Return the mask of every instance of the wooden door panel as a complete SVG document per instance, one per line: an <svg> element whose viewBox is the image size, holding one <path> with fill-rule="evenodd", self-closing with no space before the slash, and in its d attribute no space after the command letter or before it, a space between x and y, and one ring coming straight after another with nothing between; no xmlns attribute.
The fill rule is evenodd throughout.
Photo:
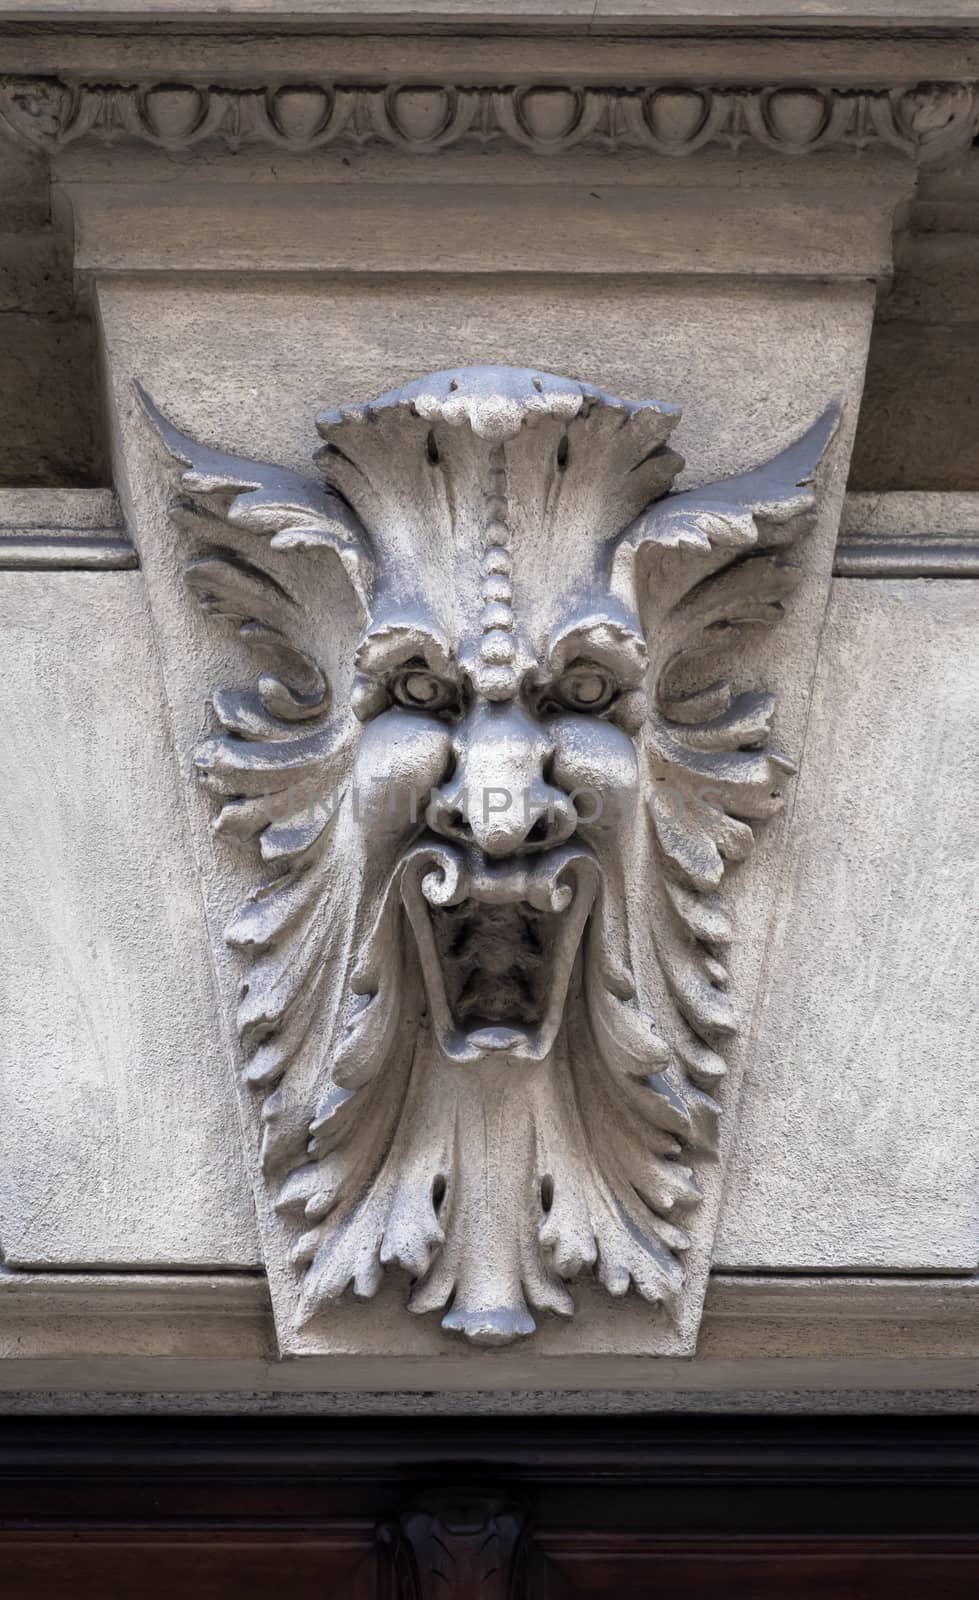
<svg viewBox="0 0 979 1600"><path fill-rule="evenodd" d="M0 1422L0 1600L333 1600L644 1600L930 1600L973 1600L979 1592L979 1422L975 1419L536 1419L374 1419L337 1421L110 1419Z"/></svg>
<svg viewBox="0 0 979 1600"><path fill-rule="evenodd" d="M373 1530L357 1538L278 1534L264 1539L214 1531L189 1535L173 1530L156 1537L109 1537L82 1531L70 1538L5 1535L0 1541L0 1595L3 1600L158 1600L285 1600L377 1600L377 1576Z"/></svg>
<svg viewBox="0 0 979 1600"><path fill-rule="evenodd" d="M802 1545L790 1540L724 1542L712 1548L612 1537L604 1541L544 1539L544 1576L529 1600L647 1600L664 1600L664 1596L682 1596L684 1600L896 1600L974 1600L979 1590L979 1540L968 1540L959 1548L950 1548L947 1541L828 1540Z"/></svg>

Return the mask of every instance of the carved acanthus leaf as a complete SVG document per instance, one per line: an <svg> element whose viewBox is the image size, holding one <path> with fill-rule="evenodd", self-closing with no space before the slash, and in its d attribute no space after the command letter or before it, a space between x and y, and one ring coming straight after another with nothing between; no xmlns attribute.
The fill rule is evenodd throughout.
<svg viewBox="0 0 979 1600"><path fill-rule="evenodd" d="M267 875L244 895L224 936L243 963L237 1018L243 1072L264 1122L262 1179L290 1234L296 1338L348 1291L369 1299L389 1273L405 1278L411 1310L440 1313L443 1328L488 1346L533 1333L539 1315L572 1315L574 1279L589 1272L614 1296L636 1290L667 1323L681 1316L700 1165L716 1157L726 1050L737 1025L726 966L735 923L723 896L728 869L751 851L755 826L776 813L791 764L769 745L775 700L753 660L753 641L780 619L800 572L791 555L815 515L814 475L839 419L837 407L765 467L698 489L664 493L682 462L664 443L679 415L671 406L627 403L588 386L515 368L441 372L373 403L321 415L322 466L370 508L370 537L346 498L287 472L204 450L146 407L181 471L185 499L172 509L193 544L185 577L207 613L234 622L256 668L253 682L217 687L211 701L220 730L200 744L195 763L218 802L215 829L257 853ZM365 632L343 644L353 673L348 705L332 704L316 643L328 628L336 556L368 615ZM492 819L485 796L504 793L528 806L522 818ZM576 799L592 789L604 800L592 815Z"/></svg>
<svg viewBox="0 0 979 1600"><path fill-rule="evenodd" d="M372 572L372 565L361 524L344 500L322 483L309 481L292 471L265 463L251 462L203 447L179 432L157 408L140 384L135 385L137 396L172 456L187 468L180 479L190 501L185 510L193 517L195 506L222 518L230 527L268 539L271 549L286 551L330 550L340 558L363 605L368 603Z"/></svg>
<svg viewBox="0 0 979 1600"><path fill-rule="evenodd" d="M654 700L644 731L650 778L649 813L658 864L654 880L661 899L650 917L658 959L681 1024L671 1037L674 1065L701 1089L711 1089L724 1074L723 1046L737 1028L723 955L732 938L732 920L719 894L729 865L745 860L754 842L753 827L781 809L783 784L794 764L768 746L776 696L765 689L738 690L724 673L725 666L749 675L752 631L771 627L784 616L784 603L803 575L785 553L809 530L815 511L814 473L839 422L839 405L831 407L800 440L759 469L704 488L670 496L647 509L624 535L612 566L617 584L643 589L643 563L656 559L656 580L672 598L655 631ZM696 531L700 539L677 542L676 528Z"/></svg>

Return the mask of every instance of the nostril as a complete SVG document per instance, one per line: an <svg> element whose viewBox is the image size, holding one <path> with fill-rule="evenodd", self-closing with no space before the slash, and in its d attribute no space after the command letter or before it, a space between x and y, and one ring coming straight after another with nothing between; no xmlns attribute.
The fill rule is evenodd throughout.
<svg viewBox="0 0 979 1600"><path fill-rule="evenodd" d="M472 840L472 830L463 811L436 798L429 809L428 818L430 826L438 833L450 839Z"/></svg>
<svg viewBox="0 0 979 1600"><path fill-rule="evenodd" d="M549 840L551 833L551 819L545 814L536 820L526 837L526 843L531 844L545 843Z"/></svg>

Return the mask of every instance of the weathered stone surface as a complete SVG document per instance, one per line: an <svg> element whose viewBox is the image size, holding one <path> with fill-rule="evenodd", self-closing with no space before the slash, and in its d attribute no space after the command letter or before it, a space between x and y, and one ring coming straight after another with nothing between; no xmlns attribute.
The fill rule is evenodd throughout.
<svg viewBox="0 0 979 1600"><path fill-rule="evenodd" d="M0 90L0 485L0 568L92 562L133 563L110 493L24 491L23 485L108 484L91 316L101 294L123 477L130 476L146 570L124 576L0 571L4 754L0 838L7 916L0 932L0 1395L0 1407L370 1410L976 1407L979 1231L974 989L975 583L837 583L823 638L817 701L807 727L807 676L828 582L832 517L811 541L805 580L748 687L780 691L773 746L805 761L789 815L767 824L739 875L731 992L746 1027L722 1124L729 1130L742 1066L748 1093L718 1251L695 1356L662 1355L647 1307L581 1287L572 1325L543 1316L537 1346L478 1354L405 1317L403 1283L366 1307L347 1301L320 1354L279 1362L226 1065L239 968L211 976L192 834L204 836L210 811L167 742L173 713L182 756L213 730L203 699L241 663L192 632L187 677L167 705L147 621L147 583L180 589L179 562L141 474L162 473L130 410L129 377L140 375L182 428L232 451L306 467L318 407L377 393L443 365L503 361L571 373L628 396L682 402L688 488L765 459L803 430L837 389L850 401L840 459L853 431L875 279L878 318L854 464L837 570L974 574L979 556L977 427L979 177L976 0L693 0L263 0L148 0L11 0ZM206 869L230 907L241 890L220 839ZM707 1213L719 1207L724 1151L705 1177ZM351 618L325 606L324 631L342 644ZM895 219L899 228L895 288L887 295Z"/></svg>
<svg viewBox="0 0 979 1600"><path fill-rule="evenodd" d="M35 152L17 147L0 141L0 456L0 485L101 485L108 482L94 343L90 321L77 311L70 232L62 216L52 224L46 160Z"/></svg>
<svg viewBox="0 0 979 1600"><path fill-rule="evenodd" d="M574 1314L570 1283L591 1274L616 1297L632 1286L666 1321L690 1325L685 1255L696 1229L702 1165L716 1158L725 1049L737 1026L728 989L730 864L747 858L759 827L779 811L790 766L769 739L777 694L738 686L755 678L754 646L783 615L801 574L797 547L816 519L826 453L841 420L836 403L770 463L684 494L667 493L684 461L666 442L681 418L674 405L617 398L587 383L513 366L453 367L363 404L320 413L322 486L273 466L214 451L174 428L140 389L143 405L177 471L184 497L169 506L188 588L226 643L229 618L255 654L238 683L215 682L213 733L192 754L214 804L228 878L247 873L224 943L242 958L236 1018L246 1117L261 1118L261 1185L293 1231L293 1339L331 1313L348 1288L368 1300L399 1267L412 1282L410 1305L476 1344L501 1345L534 1334L540 1313ZM365 611L359 642L336 625L353 596ZM160 630L169 682L181 641ZM417 966L428 1009L416 1009Z"/></svg>
<svg viewBox="0 0 979 1600"><path fill-rule="evenodd" d="M77 184L69 189L78 227L76 263L87 276L130 272L202 272L360 273L366 264L373 273L588 275L607 282L623 275L675 274L734 275L884 278L891 263L890 215L896 198L911 176L902 169L887 187L850 184L828 191L788 191L775 184L733 192L729 172L711 185L558 183L460 182L426 185L423 204L413 184L284 183L247 192L219 177L177 196L170 185ZM483 160L484 175L500 174Z"/></svg>
<svg viewBox="0 0 979 1600"><path fill-rule="evenodd" d="M306 85L321 78L386 83L394 79L431 87L446 78L470 84L577 83L605 88L618 83L797 85L818 81L832 87L933 84L979 78L979 42L973 29L896 31L892 28L826 30L815 46L808 29L793 39L785 30L767 31L712 25L688 33L647 25L637 32L560 29L551 32L478 28L413 31L399 26L394 39L379 29L287 32L282 11L263 35L253 21L241 32L232 12L210 12L207 29L108 30L84 25L68 28L8 29L4 52L5 72L18 75L65 76L77 81L178 83L186 77L199 84L218 84L237 72L254 84L275 73L277 84Z"/></svg>
<svg viewBox="0 0 979 1600"><path fill-rule="evenodd" d="M302 1410L317 1386L355 1405L350 1383L370 1383L380 1394L362 1396L366 1409L404 1404L398 1390L431 1382L450 1393L473 1380L471 1364L458 1348L429 1361L326 1358L267 1364L275 1342L267 1284L261 1274L0 1271L0 1395L47 1378L55 1391L80 1387L82 1362L92 1382L107 1382L120 1392L176 1374L171 1357L183 1364L175 1387L192 1392L220 1383L287 1396ZM817 1391L829 1376L841 1382L859 1364L861 1383L878 1382L887 1390L909 1383L940 1389L945 1362L969 1363L979 1376L979 1277L813 1275L715 1274L709 1284L697 1355L685 1362L597 1358L586 1370L603 1385L629 1385L638 1404L644 1392L667 1394L678 1382L688 1391L720 1384L736 1394L740 1385L783 1384L788 1360ZM515 1374L508 1358L481 1373L488 1384L483 1401L473 1396L474 1412L500 1402ZM522 1364L523 1374L551 1390L554 1401L575 1372L539 1361Z"/></svg>
<svg viewBox="0 0 979 1600"><path fill-rule="evenodd" d="M113 530L124 533L121 514L116 494L110 489L34 488L0 488L0 535L17 534L40 537L47 534L61 538L83 537L95 530Z"/></svg>
<svg viewBox="0 0 979 1600"><path fill-rule="evenodd" d="M892 292L883 301L878 314L881 322L908 321L919 323L975 323L979 314L979 233L962 231L922 232L916 230L900 241L896 252L895 279ZM975 194L972 199L972 207L978 209Z"/></svg>
<svg viewBox="0 0 979 1600"><path fill-rule="evenodd" d="M0 574L0 645L4 686L0 835L5 901L0 988L4 1025L0 1042L0 1245L10 1265L155 1267L251 1264L257 1259L251 1207L241 1170L234 1105L217 1034L199 896L194 880L174 765L166 745L166 712L138 574Z"/></svg>
<svg viewBox="0 0 979 1600"><path fill-rule="evenodd" d="M50 202L48 184L48 161L40 151L5 140L0 145L0 192L4 230L44 230L49 221Z"/></svg>
<svg viewBox="0 0 979 1600"><path fill-rule="evenodd" d="M887 494L851 493L846 497L833 570L840 577L903 578L979 578L979 493L950 494L908 491Z"/></svg>
<svg viewBox="0 0 979 1600"><path fill-rule="evenodd" d="M815 12L808 0L754 0L749 12L735 0L681 0L663 5L660 0L511 0L494 8L482 0L441 0L441 4L417 5L414 0L369 0L353 5L350 0L307 0L275 11L268 0L236 0L221 13L226 26L269 22L280 28L311 20L341 26L423 28L437 27L518 28L531 26L585 33L596 26L647 29L653 24L705 24L724 30L756 21L810 29L817 16L822 22L847 28L898 22L906 27L926 29L973 20L972 0L939 0L937 6L917 0L840 0ZM82 0L70 7L62 0L7 0L3 15L10 19L133 19L171 19L185 23L204 20L214 27L213 13L198 0L157 0L147 9L134 13L133 0Z"/></svg>
<svg viewBox="0 0 979 1600"><path fill-rule="evenodd" d="M121 513L115 494L110 490L64 489L0 489L0 570L128 570L137 567L137 558L121 521Z"/></svg>
<svg viewBox="0 0 979 1600"><path fill-rule="evenodd" d="M919 490L959 491L979 489L979 321L947 327L895 321L877 326L871 342L866 387L851 472L851 487L856 491Z"/></svg>
<svg viewBox="0 0 979 1600"><path fill-rule="evenodd" d="M956 907L967 936L969 905L954 877L923 897L920 860L938 835L953 867L970 859L969 775L930 765L933 755L947 763L968 731L976 600L970 585L838 583L823 646L819 700L813 713L789 893L799 895L797 923L789 901L781 924L788 944L768 1007L773 1023L752 1068L718 1260L742 1269L763 1267L964 1270L974 1264L977 1247L975 1162L969 1118L976 1099L962 976L970 970L968 946L954 949ZM21 1045L8 1070L5 1162L15 1176L2 1222L8 1255L53 1265L76 1261L158 1262L242 1259L233 1239L202 1235L201 1194L193 1195L197 1235L188 1234L189 1218L158 1204L170 1157L158 1144L162 1125L201 1142L189 1170L202 1170L230 1137L227 1105L188 1125L140 1064L172 1030L173 995L196 987L185 972L160 994L104 943L109 927L135 963L126 916L115 909L95 968L84 938L74 940L82 977L58 984L40 1016L26 996L58 920L71 930L88 925L117 893L80 869L66 874L61 840L45 914L26 943L19 916L6 960L10 980L5 1000ZM78 638L77 584L87 584L85 616L101 615L106 630L77 650L79 660L103 663L114 686L140 649L131 597L119 615L121 586L141 579L6 579L6 623L48 639L50 658L36 680L53 688L58 636ZM125 1017L131 1055L100 1078L106 1039L98 1040L92 1070L82 1071L76 1030L80 995L93 993L109 1018ZM126 828L115 828L114 872L136 886L161 830L161 817L144 797ZM18 810L18 872L52 845L52 828L24 831L65 760L64 734L79 723L61 716L49 768ZM134 1068L149 1102L138 1112L135 1141L104 1138L111 1088L132 1085ZM38 1208L36 1196L70 1165L78 1185L78 1133L85 1206ZM160 792L163 754L152 731L132 729L127 719L116 748L151 739L139 762L149 796ZM44 1056L54 1038L58 1067L40 1116L24 1101L21 1063L31 1039L32 1085L46 1083ZM81 772L89 777L82 817L94 830L109 801L105 769L85 770L75 763L73 795ZM66 1104L91 1108L93 1093L105 1112L74 1119L62 1138L38 1137L40 1126L62 1127ZM870 1004L877 1029L857 1058L848 1057L849 1035ZM816 994L847 992L846 954L861 951L861 966L850 973L850 1001L826 1013ZM36 709L29 700L22 711L23 744L37 770ZM156 937L161 913L152 883L139 890ZM223 1065L214 1060L210 1080L219 1107L224 1091ZM919 706L927 706L927 726L910 739L907 730ZM41 585L58 587L59 607L37 599ZM824 873L833 865L840 895L827 898ZM826 1063L845 1063L852 1076L826 1078ZM20 630L11 652L15 666L26 659ZM868 997L868 959L881 964ZM192 1092L199 1107L199 1072L195 1061Z"/></svg>
<svg viewBox="0 0 979 1600"><path fill-rule="evenodd" d="M714 1266L808 1270L970 1271L979 1257L979 1050L973 990L979 951L975 866L975 818L979 799L978 590L974 583L836 581L823 637L812 714L795 802L789 863L777 911Z"/></svg>
<svg viewBox="0 0 979 1600"><path fill-rule="evenodd" d="M107 481L107 465L104 454L95 352L91 325L87 320L9 311L0 316L0 485L101 485Z"/></svg>
<svg viewBox="0 0 979 1600"><path fill-rule="evenodd" d="M0 234L0 314L14 311L47 316L71 316L74 298L68 241L50 228L36 231L8 232Z"/></svg>
<svg viewBox="0 0 979 1600"><path fill-rule="evenodd" d="M713 146L738 154L745 145L790 157L834 150L861 153L889 148L926 163L963 153L970 146L976 114L975 85L961 81L844 90L819 82L767 88L715 87L708 80L678 85L658 78L649 83L598 87L527 81L474 87L449 81L420 86L407 79L382 86L323 78L298 84L256 86L226 78L203 89L199 79L166 84L155 75L140 84L70 83L55 77L6 77L0 81L0 123L13 139L55 154L80 139L102 142L138 141L175 152L217 143L236 151L241 144L263 143L283 152L385 145L425 156L457 147L523 149L544 157L585 147L666 157L689 156Z"/></svg>
<svg viewBox="0 0 979 1600"><path fill-rule="evenodd" d="M200 729L200 706L215 687L241 683L241 656L231 634L219 647L185 598L180 575L181 551L168 524L157 447L132 398L131 379L139 375L182 429L237 453L299 466L308 458L309 418L327 400L368 397L445 360L526 361L537 370L583 369L593 353L597 381L609 389L662 395L685 404L687 481L700 483L762 461L804 430L835 393L854 394L870 308L867 287L669 290L659 287L534 282L483 284L420 281L399 285L334 283L257 292L244 286L188 290L106 281L99 290L125 474L120 489L131 516L167 653L178 746L188 777ZM826 483L827 515L804 547L805 577L777 633L759 649L750 687L785 686L779 713L779 748L794 756L800 750L809 674L826 588L846 439ZM441 1336L420 1318L405 1319L403 1285L363 1306L345 1301L313 1329L283 1330L289 1349L432 1354ZM542 1355L662 1349L662 1332L636 1302L609 1305L601 1294L583 1292L574 1325L548 1319L535 1338ZM210 814L198 790L190 790L212 923L212 942L232 998L241 969L222 941L239 899L224 843L209 834ZM760 857L745 865L744 949L732 960L732 988L749 1008L763 943L768 887L779 854L780 824L772 823ZM280 1309L292 1294L282 1219L269 1213L269 1264ZM777 350L791 382L774 419L768 375L744 354L753 343ZM336 677L349 616L340 608L328 666ZM720 1166L703 1171L706 1218L716 1204ZM656 327L647 357L637 360L633 329ZM251 332L243 344L235 331L246 324Z"/></svg>
<svg viewBox="0 0 979 1600"><path fill-rule="evenodd" d="M973 491L979 484L979 292L979 162L974 151L952 170L924 180L910 209L910 228L896 238L894 284L880 304L869 353L867 381L852 463L851 488L863 491Z"/></svg>
<svg viewBox="0 0 979 1600"><path fill-rule="evenodd" d="M138 376L182 426L232 451L306 470L318 439L312 419L332 395L364 396L406 383L437 364L496 363L586 370L608 391L678 393L685 412L682 446L690 465L677 482L680 489L734 472L744 464L747 415L754 460L764 460L813 420L825 396L856 388L851 348L869 334L873 291L865 284L708 283L667 285L648 279L434 277L423 275L368 280L346 277L296 284L192 276L180 287L107 277L100 288L114 384L125 387L126 415L136 415L130 380ZM772 367L779 374L781 404L772 405Z"/></svg>
<svg viewBox="0 0 979 1600"><path fill-rule="evenodd" d="M845 497L840 525L840 539L859 538L883 542L914 541L922 544L947 539L979 545L979 492L950 493L935 491L895 491L886 493L850 492Z"/></svg>

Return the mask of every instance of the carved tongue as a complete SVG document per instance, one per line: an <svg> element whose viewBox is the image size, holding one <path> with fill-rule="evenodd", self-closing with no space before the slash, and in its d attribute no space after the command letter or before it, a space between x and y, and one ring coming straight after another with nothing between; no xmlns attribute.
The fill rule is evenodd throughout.
<svg viewBox="0 0 979 1600"><path fill-rule="evenodd" d="M419 840L402 863L402 891L418 944L436 1034L451 1059L476 1060L480 1055L515 1052L525 1059L541 1059L553 1042L582 928L594 897L599 868L592 851L580 844L570 844L527 857L496 861L430 837Z"/></svg>
<svg viewBox="0 0 979 1600"><path fill-rule="evenodd" d="M503 1052L515 1049L526 1037L521 1031L501 1025L474 1030L468 1036L470 1045L479 1050L489 1052Z"/></svg>

